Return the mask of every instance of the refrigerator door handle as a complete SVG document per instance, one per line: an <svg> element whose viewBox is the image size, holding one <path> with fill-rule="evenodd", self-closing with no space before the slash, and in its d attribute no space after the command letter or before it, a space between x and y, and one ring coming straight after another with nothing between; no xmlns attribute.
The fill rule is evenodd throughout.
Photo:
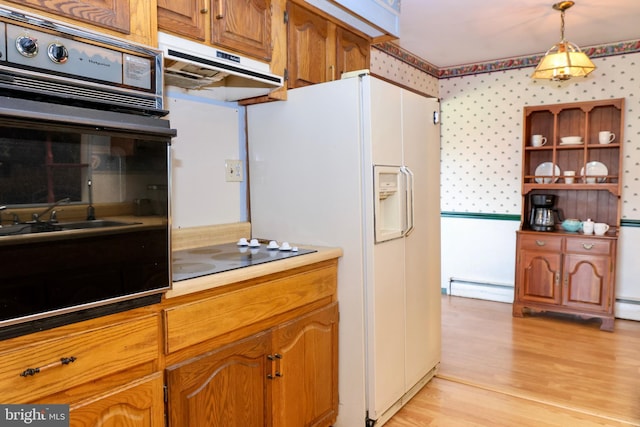
<svg viewBox="0 0 640 427"><path fill-rule="evenodd" d="M404 212L406 220L406 228L403 232L402 235L406 237L413 231L414 227L414 193L413 189L414 185L414 174L407 166L403 166L399 169L405 178L405 188L406 194Z"/></svg>

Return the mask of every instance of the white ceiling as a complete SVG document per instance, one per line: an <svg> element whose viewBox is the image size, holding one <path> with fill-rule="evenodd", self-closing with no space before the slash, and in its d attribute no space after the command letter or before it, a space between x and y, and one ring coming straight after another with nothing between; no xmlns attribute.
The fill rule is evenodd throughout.
<svg viewBox="0 0 640 427"><path fill-rule="evenodd" d="M440 68L483 62L514 57L542 54L560 40L561 14L551 7L557 0L401 0L400 39L396 43L414 55ZM640 39L640 0L575 0L575 5L565 12L565 39L583 48L610 43Z"/></svg>

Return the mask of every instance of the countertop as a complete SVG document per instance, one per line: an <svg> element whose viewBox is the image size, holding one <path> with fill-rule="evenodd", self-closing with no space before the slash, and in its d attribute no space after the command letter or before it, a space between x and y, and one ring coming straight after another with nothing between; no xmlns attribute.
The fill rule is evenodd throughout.
<svg viewBox="0 0 640 427"><path fill-rule="evenodd" d="M242 281L272 274L340 257L342 256L343 252L340 248L315 246L302 244L298 247L317 250L315 252L294 257L237 269L190 279L172 283L172 288L165 293L165 298L169 299Z"/></svg>

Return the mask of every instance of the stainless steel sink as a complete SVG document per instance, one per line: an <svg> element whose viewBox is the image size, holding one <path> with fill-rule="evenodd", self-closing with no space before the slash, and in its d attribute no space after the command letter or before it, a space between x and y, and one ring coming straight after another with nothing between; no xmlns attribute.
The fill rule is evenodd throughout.
<svg viewBox="0 0 640 427"><path fill-rule="evenodd" d="M73 222L67 223L60 223L56 225L62 230L87 229L101 228L108 227L126 226L130 225L141 224L134 222L127 222L108 220L86 220L84 221Z"/></svg>
<svg viewBox="0 0 640 427"><path fill-rule="evenodd" d="M44 222L42 223L23 223L4 226L0 229L0 236L22 235L27 234L40 233L45 232L60 231L61 229L57 224L53 224Z"/></svg>
<svg viewBox="0 0 640 427"><path fill-rule="evenodd" d="M87 220L65 223L33 222L7 225L0 228L0 236L24 235L26 234L43 233L72 230L93 229L112 227L126 226L140 224L136 222L128 222L108 220Z"/></svg>

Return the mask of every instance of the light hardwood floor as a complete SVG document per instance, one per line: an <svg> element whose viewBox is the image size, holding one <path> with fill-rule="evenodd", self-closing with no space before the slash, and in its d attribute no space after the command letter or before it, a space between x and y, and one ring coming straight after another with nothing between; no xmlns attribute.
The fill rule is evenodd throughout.
<svg viewBox="0 0 640 427"><path fill-rule="evenodd" d="M598 322L577 320L566 316L534 315L513 319L510 304L447 296L442 296L442 361L436 377L387 423L385 427L450 426L537 426L580 427L603 426L640 426L640 322L616 320L614 333L600 331Z"/></svg>

